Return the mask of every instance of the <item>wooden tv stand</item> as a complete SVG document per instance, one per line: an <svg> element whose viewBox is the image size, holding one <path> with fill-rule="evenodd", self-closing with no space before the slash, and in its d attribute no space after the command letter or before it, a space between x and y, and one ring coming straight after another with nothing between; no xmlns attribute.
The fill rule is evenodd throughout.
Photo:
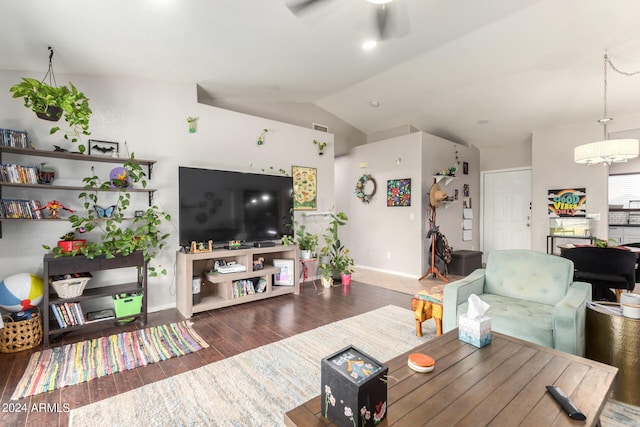
<svg viewBox="0 0 640 427"><path fill-rule="evenodd" d="M291 293L298 294L300 290L298 246L294 245L277 245L273 247L239 249L215 249L211 252L195 253L177 252L176 258L176 302L178 311L188 319L195 313L244 303ZM273 283L273 275L281 270L273 266L273 259L287 259L293 261L294 286L278 286ZM266 288L263 292L242 296L234 297L232 291L235 281L264 277L267 283ZM234 261L247 267L247 271L227 274L213 272L215 260ZM195 276L202 279L201 285L200 300L198 304L193 305L192 280ZM253 271L253 261L260 257L264 258L264 269Z"/></svg>

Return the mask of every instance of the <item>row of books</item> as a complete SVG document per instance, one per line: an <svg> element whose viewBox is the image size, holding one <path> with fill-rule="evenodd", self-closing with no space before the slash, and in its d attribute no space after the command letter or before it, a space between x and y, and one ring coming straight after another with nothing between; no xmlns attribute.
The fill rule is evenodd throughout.
<svg viewBox="0 0 640 427"><path fill-rule="evenodd" d="M32 148L31 142L27 132L25 131L20 131L5 129L0 129L0 146L12 147L21 148Z"/></svg>
<svg viewBox="0 0 640 427"><path fill-rule="evenodd" d="M34 166L26 166L14 164L0 164L0 181L4 182L26 184L40 184L41 182L39 178L39 170Z"/></svg>
<svg viewBox="0 0 640 427"><path fill-rule="evenodd" d="M44 219L44 215L41 209L40 201L34 200L5 199L0 199L0 218L9 218L32 219Z"/></svg>
<svg viewBox="0 0 640 427"><path fill-rule="evenodd" d="M51 309L56 320L60 328L65 328L69 326L82 325L86 323L81 306L79 302L65 302L67 303L51 304Z"/></svg>
<svg viewBox="0 0 640 427"><path fill-rule="evenodd" d="M261 293L265 291L266 287L266 281L264 278L260 278L255 286L253 281L249 279L239 280L233 282L232 291L232 297L236 298L248 295L252 295L256 293Z"/></svg>
<svg viewBox="0 0 640 427"><path fill-rule="evenodd" d="M86 318L79 302L64 302L66 303L51 304L51 310L57 323L60 328L66 328L70 326L83 325L105 320L115 319L114 311L110 309L101 310L87 313Z"/></svg>

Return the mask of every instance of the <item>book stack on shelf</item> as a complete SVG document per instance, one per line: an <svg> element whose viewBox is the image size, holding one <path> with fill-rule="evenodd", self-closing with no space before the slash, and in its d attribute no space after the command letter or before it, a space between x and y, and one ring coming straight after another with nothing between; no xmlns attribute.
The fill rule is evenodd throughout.
<svg viewBox="0 0 640 427"><path fill-rule="evenodd" d="M84 325L105 320L115 319L115 317L113 309L106 309L97 311L89 312L85 316L80 303L78 302L64 302L66 303L51 304L51 310L60 328L66 328L71 326Z"/></svg>
<svg viewBox="0 0 640 427"><path fill-rule="evenodd" d="M60 328L65 328L71 326L82 325L86 323L86 321L81 307L79 302L64 302L66 303L51 304L51 309Z"/></svg>
<svg viewBox="0 0 640 427"><path fill-rule="evenodd" d="M253 280L249 279L239 280L233 282L232 295L233 298L236 298L248 295L252 295L256 293L261 293L265 291L266 287L266 280L263 278L258 278L255 285Z"/></svg>
<svg viewBox="0 0 640 427"><path fill-rule="evenodd" d="M40 184L39 175L39 169L35 166L29 166L14 164L0 164L0 181L4 182L24 184Z"/></svg>
<svg viewBox="0 0 640 427"><path fill-rule="evenodd" d="M0 129L0 144L1 146L21 148L32 148L31 142L27 132L25 131L20 131L5 129Z"/></svg>
<svg viewBox="0 0 640 427"><path fill-rule="evenodd" d="M11 199L0 199L0 218L31 219L44 219L44 215L41 209L41 203L37 200Z"/></svg>

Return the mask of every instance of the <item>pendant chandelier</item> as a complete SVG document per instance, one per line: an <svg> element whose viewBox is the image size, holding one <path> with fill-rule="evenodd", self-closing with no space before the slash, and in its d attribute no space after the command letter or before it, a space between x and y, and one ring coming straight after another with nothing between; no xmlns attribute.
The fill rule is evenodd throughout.
<svg viewBox="0 0 640 427"><path fill-rule="evenodd" d="M638 73L627 73L619 71L610 60L605 51L604 60L604 114L602 119L597 121L603 125L604 133L603 140L578 146L574 150L574 161L579 164L595 165L600 164L610 165L612 163L623 162L638 157L640 153L640 145L638 139L622 139L608 140L607 125L613 119L607 117L607 70L608 66L618 73L630 76Z"/></svg>

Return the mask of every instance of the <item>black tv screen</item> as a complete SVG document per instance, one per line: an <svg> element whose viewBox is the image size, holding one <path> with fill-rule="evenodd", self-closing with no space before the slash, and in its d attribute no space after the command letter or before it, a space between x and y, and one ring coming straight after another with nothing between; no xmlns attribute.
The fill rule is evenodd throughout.
<svg viewBox="0 0 640 427"><path fill-rule="evenodd" d="M292 177L184 167L179 167L179 237L180 245L190 245L192 241L201 242L227 243L231 240L238 240L242 242L250 242L280 239L284 235L293 235L291 215L293 207L293 182Z"/></svg>

